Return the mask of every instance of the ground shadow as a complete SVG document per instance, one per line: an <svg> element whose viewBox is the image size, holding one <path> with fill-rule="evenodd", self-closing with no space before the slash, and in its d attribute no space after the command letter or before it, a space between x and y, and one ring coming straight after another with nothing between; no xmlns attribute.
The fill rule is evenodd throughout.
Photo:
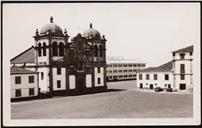
<svg viewBox="0 0 202 128"><path fill-rule="evenodd" d="M11 99L11 102L22 102L26 101L39 100L48 99L56 97L61 97L76 96L87 95L96 94L103 93L114 92L121 91L125 91L128 89L107 89L105 90L100 91L86 92L72 93L68 94L58 95L50 96L52 95L41 94L37 96L33 97L28 97L15 99Z"/></svg>

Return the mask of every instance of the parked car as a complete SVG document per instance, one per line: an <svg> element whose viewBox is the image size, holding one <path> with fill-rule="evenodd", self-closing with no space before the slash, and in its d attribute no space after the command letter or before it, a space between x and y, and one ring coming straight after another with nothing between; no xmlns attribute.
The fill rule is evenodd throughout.
<svg viewBox="0 0 202 128"><path fill-rule="evenodd" d="M173 92L172 88L167 88L166 91L169 92Z"/></svg>
<svg viewBox="0 0 202 128"><path fill-rule="evenodd" d="M164 90L163 89L159 87L156 87L155 90L155 92L159 92Z"/></svg>

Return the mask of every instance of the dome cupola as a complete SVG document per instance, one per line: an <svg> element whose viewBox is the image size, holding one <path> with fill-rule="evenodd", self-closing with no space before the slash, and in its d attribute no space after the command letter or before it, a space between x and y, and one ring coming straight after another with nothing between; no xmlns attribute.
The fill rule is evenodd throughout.
<svg viewBox="0 0 202 128"><path fill-rule="evenodd" d="M58 24L53 23L53 18L51 15L50 19L50 23L49 23L45 25L41 28L40 34L47 34L49 32L55 35L63 35L63 32L61 28L59 27L61 26L56 25Z"/></svg>
<svg viewBox="0 0 202 128"><path fill-rule="evenodd" d="M92 23L90 23L90 28L84 31L82 35L83 37L90 38L99 38L100 40L100 34L98 30L94 29L93 30Z"/></svg>

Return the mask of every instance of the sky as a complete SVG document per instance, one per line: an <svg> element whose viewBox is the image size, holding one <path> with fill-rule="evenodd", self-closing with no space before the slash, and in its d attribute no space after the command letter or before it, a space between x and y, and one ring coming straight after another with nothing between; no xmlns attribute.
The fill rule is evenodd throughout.
<svg viewBox="0 0 202 128"><path fill-rule="evenodd" d="M107 50L106 54L108 59L124 58L125 59L134 59L146 63L147 67L154 66L158 66L171 60L172 58L172 51L192 45L198 45L200 42L200 4L196 3L181 3L63 3L29 4L3 4L3 47L4 55L9 60L30 47L35 44L33 37L37 28L40 32L42 26L50 22L50 16L53 16L53 22L60 26L63 30L66 28L71 40L72 36L73 37L89 28L90 21L93 25L93 28L98 30L101 34L105 36L107 40L106 45Z"/></svg>

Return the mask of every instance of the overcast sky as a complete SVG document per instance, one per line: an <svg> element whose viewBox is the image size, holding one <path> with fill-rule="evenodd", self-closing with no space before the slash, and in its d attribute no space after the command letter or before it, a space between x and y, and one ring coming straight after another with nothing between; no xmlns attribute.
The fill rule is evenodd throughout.
<svg viewBox="0 0 202 128"><path fill-rule="evenodd" d="M83 33L83 31L89 28L90 21L93 23L93 28L97 29L102 34L104 34L107 40L107 57L122 57L128 59L135 59L143 61L147 63L147 66L158 66L172 59L171 51L191 45L197 45L200 41L200 5L197 3L72 3L54 4L49 3L45 4L3 4L3 40L4 56L10 59L22 52L34 44L33 36L37 28L40 30L43 25L48 23L51 15L54 19L54 23L58 24L64 31L66 27L71 39L73 37L78 33Z"/></svg>

